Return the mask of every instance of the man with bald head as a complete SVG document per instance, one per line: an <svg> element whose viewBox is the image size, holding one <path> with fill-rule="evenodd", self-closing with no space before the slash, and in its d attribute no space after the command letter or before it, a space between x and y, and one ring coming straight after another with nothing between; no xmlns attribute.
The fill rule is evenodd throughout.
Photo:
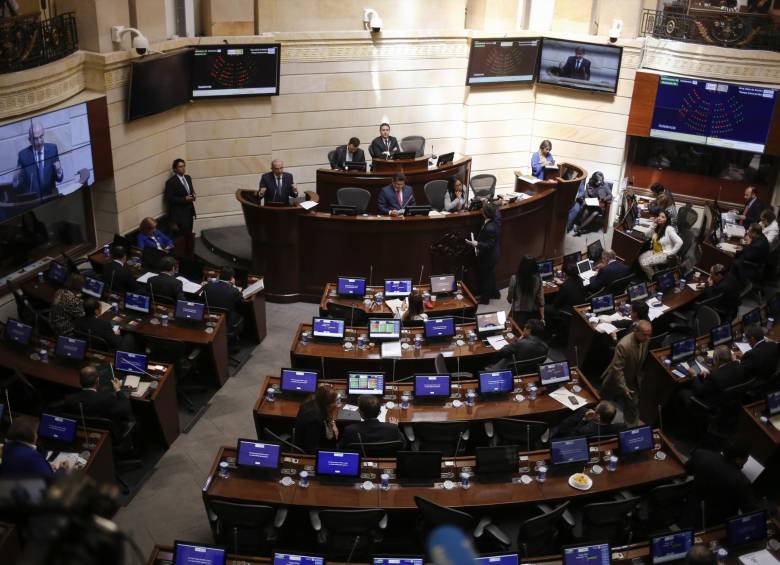
<svg viewBox="0 0 780 565"><path fill-rule="evenodd" d="M622 407L625 425L632 426L639 423L639 396L642 383L642 369L648 353L648 343L652 334L652 324L646 320L639 320L634 326L632 331L618 342L611 362L601 377L601 386L602 398L613 401Z"/></svg>
<svg viewBox="0 0 780 565"><path fill-rule="evenodd" d="M18 153L17 171L13 181L14 190L18 194L33 192L40 198L44 198L57 194L56 182L63 182L63 172L58 153L58 149L56 144L44 142L45 128L40 122L34 121L30 125L28 137L30 145Z"/></svg>
<svg viewBox="0 0 780 565"><path fill-rule="evenodd" d="M294 183L292 174L284 172L284 164L280 159L276 159L271 162L272 171L262 175L260 180L258 194L259 198L265 198L265 203L276 203L290 205L290 199L298 196L298 190Z"/></svg>

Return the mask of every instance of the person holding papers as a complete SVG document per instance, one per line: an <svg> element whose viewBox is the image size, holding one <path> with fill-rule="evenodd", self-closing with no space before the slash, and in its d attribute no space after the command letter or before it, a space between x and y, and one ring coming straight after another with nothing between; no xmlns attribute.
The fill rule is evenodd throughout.
<svg viewBox="0 0 780 565"><path fill-rule="evenodd" d="M691 405L690 399L693 395L699 400L709 406L715 408L720 404L724 391L730 387L740 384L745 381L745 373L742 366L735 360L730 349L727 345L719 345L713 350L712 368L709 374L702 373L697 376L697 372L693 369L688 369L688 376L691 377L690 386L680 391L680 422L684 422Z"/></svg>
<svg viewBox="0 0 780 565"><path fill-rule="evenodd" d="M481 293L478 298L479 304L489 304L490 299L500 298L500 294L497 289L495 270L500 252L500 211L494 203L486 202L482 207L483 224L476 240L472 238L464 241L474 248L477 255L477 267Z"/></svg>
<svg viewBox="0 0 780 565"><path fill-rule="evenodd" d="M380 442L388 442L399 441L402 449L405 445L405 439L397 424L397 420L388 417L388 422L381 422L379 418L381 410L380 401L375 395L361 395L358 400L358 410L363 422L351 424L346 427L339 443L339 448L344 450L361 452L365 451L358 445Z"/></svg>
<svg viewBox="0 0 780 565"><path fill-rule="evenodd" d="M109 419L120 429L128 422L133 420L132 408L129 399L122 390L122 381L116 378L111 381L113 391L98 391L99 375L94 366L89 365L82 368L80 372L80 380L81 390L66 397L63 406L63 412L75 415L81 414L82 409L85 417L96 417Z"/></svg>
<svg viewBox="0 0 780 565"><path fill-rule="evenodd" d="M587 184L583 195L576 200L581 206L578 216L574 219L573 226L576 236L598 229L598 225L602 221L607 205L611 202L613 198L610 186L605 182L603 173L599 171L595 171L592 175Z"/></svg>
<svg viewBox="0 0 780 565"><path fill-rule="evenodd" d="M739 224L747 227L752 224L759 222L760 216L762 212L766 207L764 203L758 199L755 187L751 186L745 188L743 198L744 196L745 206L740 214L737 210L733 211Z"/></svg>
<svg viewBox="0 0 780 565"><path fill-rule="evenodd" d="M681 248L683 243L674 227L668 224L668 218L665 211L661 211L655 219L655 228L652 235L651 244L651 249L640 254L638 260L648 279L652 279L654 273L655 267L660 267L667 264L670 258L675 255Z"/></svg>
<svg viewBox="0 0 780 565"><path fill-rule="evenodd" d="M175 303L176 300L183 299L183 283L176 277L177 265L175 258L166 255L161 261L161 272L159 275L149 278L148 283L153 296L153 301L162 298L171 303Z"/></svg>
<svg viewBox="0 0 780 565"><path fill-rule="evenodd" d="M736 357L740 360L742 368L747 376L758 379L759 385L769 383L777 365L778 359L778 343L766 340L763 328L757 325L750 325L744 330L750 349L744 353L740 351L736 352Z"/></svg>
<svg viewBox="0 0 780 565"><path fill-rule="evenodd" d="M137 247L142 250L147 247L169 252L174 246L172 239L157 229L157 221L152 217L147 217L142 220L139 229L139 234L137 240Z"/></svg>
<svg viewBox="0 0 780 565"><path fill-rule="evenodd" d="M555 162L553 155L551 153L551 142L548 140L543 140L540 145L538 152L533 153L531 157L531 163L532 175L540 180L544 180L544 175L545 167L550 166L554 166Z"/></svg>
<svg viewBox="0 0 780 565"><path fill-rule="evenodd" d="M416 204L412 187L406 185L406 176L400 172L395 174L391 184L382 188L378 197L377 204L380 214L393 216L402 215L405 208Z"/></svg>
<svg viewBox="0 0 780 565"><path fill-rule="evenodd" d="M240 290L235 285L235 277L234 270L230 267L225 267L221 270L219 279L210 280L203 288L208 306L224 309L227 313L228 322L231 327L237 326L243 320L240 311L242 306L243 300Z"/></svg>
<svg viewBox="0 0 780 565"><path fill-rule="evenodd" d="M373 139L369 147L369 152L372 158L388 159L395 153L400 152L400 147L396 138L391 136L390 135L390 126L387 122L380 125L380 136Z"/></svg>
<svg viewBox="0 0 780 565"><path fill-rule="evenodd" d="M580 407L567 417L558 425L552 428L550 432L550 439L558 439L570 437L589 437L605 435L615 435L626 427L621 424L613 424L617 411L615 404L602 399L595 408L587 406Z"/></svg>
<svg viewBox="0 0 780 565"><path fill-rule="evenodd" d="M529 255L525 255L519 263L516 273L511 276L507 294L507 300L511 305L511 317L520 326L524 325L527 320L534 318L544 321L544 309L545 301L542 281L537 269L537 262Z"/></svg>
<svg viewBox="0 0 780 565"><path fill-rule="evenodd" d="M444 198L444 209L448 212L454 212L466 209L467 201L462 181L456 176L452 175L448 180L448 184L447 191Z"/></svg>

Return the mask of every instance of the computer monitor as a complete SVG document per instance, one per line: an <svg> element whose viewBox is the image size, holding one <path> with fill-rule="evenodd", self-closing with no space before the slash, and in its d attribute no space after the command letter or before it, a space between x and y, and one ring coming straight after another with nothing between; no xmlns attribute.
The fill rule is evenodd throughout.
<svg viewBox="0 0 780 565"><path fill-rule="evenodd" d="M454 152L451 152L440 155L437 160L437 166L440 166L453 162L454 158Z"/></svg>
<svg viewBox="0 0 780 565"><path fill-rule="evenodd" d="M645 300L649 297L649 293L645 282L641 282L636 284L628 286L627 291L629 302L633 302L639 300Z"/></svg>
<svg viewBox="0 0 780 565"><path fill-rule="evenodd" d="M741 321L743 325L743 329L750 325L761 325L761 312L759 306L743 314Z"/></svg>
<svg viewBox="0 0 780 565"><path fill-rule="evenodd" d="M416 151L401 151L392 155L391 158L394 160L408 160L416 158Z"/></svg>
<svg viewBox="0 0 780 565"><path fill-rule="evenodd" d="M4 340L23 346L28 346L33 330L33 326L20 322L17 320L9 318L6 322L4 330Z"/></svg>
<svg viewBox="0 0 780 565"><path fill-rule="evenodd" d="M454 292L457 288L457 285L455 275L449 274L445 275L430 276L431 294L446 294Z"/></svg>
<svg viewBox="0 0 780 565"><path fill-rule="evenodd" d="M76 361L81 361L85 358L85 354L87 349L87 341L60 335L57 339L55 350L55 355L60 358L73 360Z"/></svg>
<svg viewBox="0 0 780 565"><path fill-rule="evenodd" d="M282 392L297 393L314 393L317 387L318 375L318 371L299 370L288 368L281 369L280 382Z"/></svg>
<svg viewBox="0 0 780 565"><path fill-rule="evenodd" d="M82 290L83 293L89 296L100 299L102 297L105 286L104 282L98 279L91 277L86 276L84 280L84 284Z"/></svg>
<svg viewBox="0 0 780 565"><path fill-rule="evenodd" d="M337 293L339 296L348 297L357 296L361 297L365 295L366 289L366 279L362 277L352 277L340 276L337 280Z"/></svg>
<svg viewBox="0 0 780 565"><path fill-rule="evenodd" d="M620 451L623 455L651 450L654 445L653 433L650 426L642 426L625 430L619 433L619 445Z"/></svg>
<svg viewBox="0 0 780 565"><path fill-rule="evenodd" d="M479 372L479 395L504 394L508 394L514 389L514 385L512 371L508 370L503 371Z"/></svg>
<svg viewBox="0 0 780 565"><path fill-rule="evenodd" d="M345 326L345 321L340 319L334 319L314 317L312 323L312 334L315 338L339 340L344 338Z"/></svg>
<svg viewBox="0 0 780 565"><path fill-rule="evenodd" d="M496 554L477 556L475 562L479 565L518 565L518 553L502 553L500 554Z"/></svg>
<svg viewBox="0 0 780 565"><path fill-rule="evenodd" d="M227 552L225 548L197 543L191 542L176 541L174 547L173 565L225 565Z"/></svg>
<svg viewBox="0 0 780 565"><path fill-rule="evenodd" d="M588 440L585 436L577 438L570 438L550 441L551 463L556 465L585 462L590 459Z"/></svg>
<svg viewBox="0 0 780 565"><path fill-rule="evenodd" d="M281 553L274 552L273 565L325 565L325 558L321 556Z"/></svg>
<svg viewBox="0 0 780 565"><path fill-rule="evenodd" d="M771 416L774 416L780 414L780 390L768 393L766 398L768 414Z"/></svg>
<svg viewBox="0 0 780 565"><path fill-rule="evenodd" d="M438 481L441 477L442 452L438 451L398 451L396 455L396 475L399 480L414 480L429 481L433 482Z"/></svg>
<svg viewBox="0 0 780 565"><path fill-rule="evenodd" d="M350 171L360 171L365 172L367 169L367 164L364 160L360 162L345 162L345 170Z"/></svg>
<svg viewBox="0 0 780 565"><path fill-rule="evenodd" d="M126 310L130 310L146 314L150 313L151 300L150 297L142 294L138 294L130 292L126 292L124 296L124 307Z"/></svg>
<svg viewBox="0 0 780 565"><path fill-rule="evenodd" d="M767 539L767 534L766 513L763 510L737 516L726 520L727 546L731 548L757 541Z"/></svg>
<svg viewBox="0 0 780 565"><path fill-rule="evenodd" d="M175 310L175 319L191 322L199 322L203 321L205 312L205 304L181 300L177 300Z"/></svg>
<svg viewBox="0 0 780 565"><path fill-rule="evenodd" d="M563 548L563 565L610 565L611 561L611 550L608 543L596 543L588 545L570 546Z"/></svg>
<svg viewBox="0 0 780 565"><path fill-rule="evenodd" d="M455 335L455 325L454 318L449 317L447 318L430 318L424 321L424 337L429 340L440 340L450 338Z"/></svg>
<svg viewBox="0 0 780 565"><path fill-rule="evenodd" d="M591 299L591 312L595 315L606 313L610 313L614 311L614 298L612 294L607 294L598 296Z"/></svg>
<svg viewBox="0 0 780 565"><path fill-rule="evenodd" d="M574 252L563 256L563 262L562 262L564 270L568 266L575 266L575 268L577 264L581 259L581 252Z"/></svg>
<svg viewBox="0 0 780 565"><path fill-rule="evenodd" d="M542 279L548 279L554 277L553 260L546 260L537 262L537 271Z"/></svg>
<svg viewBox="0 0 780 565"><path fill-rule="evenodd" d="M386 557L373 556L372 559L372 565L424 565L424 558L420 556L408 556Z"/></svg>
<svg viewBox="0 0 780 565"><path fill-rule="evenodd" d="M494 312L478 313L476 317L477 332L483 335L503 331L506 320L506 313L502 310Z"/></svg>
<svg viewBox="0 0 780 565"><path fill-rule="evenodd" d="M351 371L347 373L348 393L351 396L370 395L379 396L383 396L385 392L385 374L382 372L361 372Z"/></svg>
<svg viewBox="0 0 780 565"><path fill-rule="evenodd" d="M345 205L339 205L335 204L331 206L331 214L335 216L357 216L357 207L353 206Z"/></svg>
<svg viewBox="0 0 780 565"><path fill-rule="evenodd" d="M345 452L317 450L315 470L317 476L330 477L358 478L360 473L360 454L355 452Z"/></svg>
<svg viewBox="0 0 780 565"><path fill-rule="evenodd" d="M412 279L385 279L384 284L384 292L385 298L389 298L406 297L410 295L412 291Z"/></svg>
<svg viewBox="0 0 780 565"><path fill-rule="evenodd" d="M732 327L730 323L726 323L715 327L710 330L710 340L713 348L717 346L729 343L733 340Z"/></svg>
<svg viewBox="0 0 780 565"><path fill-rule="evenodd" d="M77 420L58 416L46 413L42 413L39 422L38 435L43 438L59 441L65 443L70 443L74 441L77 427Z"/></svg>
<svg viewBox="0 0 780 565"><path fill-rule="evenodd" d="M47 279L57 284L62 285L65 281L67 277L68 271L66 267L56 261L52 261L49 265L49 268L46 275Z"/></svg>
<svg viewBox="0 0 780 565"><path fill-rule="evenodd" d="M506 445L508 446L486 447L476 447L476 474L510 474L518 471L518 455L519 447L516 445Z"/></svg>
<svg viewBox="0 0 780 565"><path fill-rule="evenodd" d="M650 541L651 559L652 565L656 565L685 559L688 551L692 546L694 540L693 531L689 530L685 530L652 537Z"/></svg>
<svg viewBox="0 0 780 565"><path fill-rule="evenodd" d="M247 468L262 470L274 470L279 469L281 448L278 444L240 438L237 442L236 454L237 452L236 462L237 466Z"/></svg>
<svg viewBox="0 0 780 565"><path fill-rule="evenodd" d="M565 383L570 381L571 377L569 365L567 361L562 361L560 362L554 362L543 364L539 366L539 376L541 386L546 386Z"/></svg>
<svg viewBox="0 0 780 565"><path fill-rule="evenodd" d="M658 273L655 277L657 285L657 289L661 292L666 292L674 288L675 284L675 280L674 271L664 271L666 272Z"/></svg>
<svg viewBox="0 0 780 565"><path fill-rule="evenodd" d="M693 357L695 353L696 343L695 338L691 337L676 341L671 344L671 349L670 358L673 363L678 363Z"/></svg>
<svg viewBox="0 0 780 565"><path fill-rule="evenodd" d="M414 375L414 396L417 398L446 398L450 396L451 392L451 379L450 375L436 374L430 375Z"/></svg>
<svg viewBox="0 0 780 565"><path fill-rule="evenodd" d="M596 262L600 260L603 253L603 247L601 241L597 239L586 246L587 252L588 257L591 261Z"/></svg>
<svg viewBox="0 0 780 565"><path fill-rule="evenodd" d="M122 351L117 351L115 355L115 367L116 371L138 374L144 374L147 370L147 356L142 354Z"/></svg>
<svg viewBox="0 0 780 565"><path fill-rule="evenodd" d="M407 205L405 209L405 216L428 216L432 209L431 205Z"/></svg>
<svg viewBox="0 0 780 565"><path fill-rule="evenodd" d="M371 318L369 320L368 327L369 339L382 341L387 340L396 340L400 339L401 327L401 320L390 318Z"/></svg>

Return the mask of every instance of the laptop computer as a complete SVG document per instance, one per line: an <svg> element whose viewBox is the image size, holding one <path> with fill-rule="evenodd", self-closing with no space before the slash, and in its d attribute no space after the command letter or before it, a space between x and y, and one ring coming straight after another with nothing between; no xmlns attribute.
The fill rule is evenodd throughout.
<svg viewBox="0 0 780 565"><path fill-rule="evenodd" d="M414 375L414 393L415 401L439 401L449 399L451 392L451 376L448 374L429 374L427 375Z"/></svg>
<svg viewBox="0 0 780 565"><path fill-rule="evenodd" d="M401 319L385 318L370 318L368 325L368 334L370 340L381 341L392 341L400 339L401 331Z"/></svg>
<svg viewBox="0 0 780 565"><path fill-rule="evenodd" d="M401 151L391 155L391 160L408 160L416 158L416 151Z"/></svg>
<svg viewBox="0 0 780 565"><path fill-rule="evenodd" d="M503 371L480 372L478 378L479 393L482 398L501 398L507 395L513 391L514 387L513 375L511 370L501 370Z"/></svg>
<svg viewBox="0 0 780 565"><path fill-rule="evenodd" d="M450 317L445 318L429 318L423 322L424 338L429 341L443 341L452 338L455 334L455 325L454 318Z"/></svg>
<svg viewBox="0 0 780 565"><path fill-rule="evenodd" d="M356 452L349 452L318 450L316 456L315 470L316 476L321 483L342 484L354 482L358 480L360 475L360 454Z"/></svg>
<svg viewBox="0 0 780 565"><path fill-rule="evenodd" d="M619 450L623 457L639 454L652 450L654 446L654 440L651 426L640 426L619 432L618 437Z"/></svg>
<svg viewBox="0 0 780 565"><path fill-rule="evenodd" d="M453 162L454 158L454 152L451 152L440 155L437 160L437 166L440 166Z"/></svg>
<svg viewBox="0 0 780 565"><path fill-rule="evenodd" d="M115 358L115 364L114 366L116 371L135 374L144 374L147 372L148 360L146 355L136 353L121 351L116 351Z"/></svg>
<svg viewBox="0 0 780 565"><path fill-rule="evenodd" d="M481 555L476 557L475 562L478 565L518 565L518 553L495 553L497 554Z"/></svg>
<svg viewBox="0 0 780 565"><path fill-rule="evenodd" d="M649 292L647 287L647 283L641 282L636 284L628 286L627 291L629 302L633 302L639 300L646 300L649 296Z"/></svg>
<svg viewBox="0 0 780 565"><path fill-rule="evenodd" d="M82 289L82 293L89 296L99 299L103 298L102 297L105 286L104 282L98 279L92 277L86 276L84 279L84 284Z"/></svg>
<svg viewBox="0 0 780 565"><path fill-rule="evenodd" d="M563 548L563 565L611 565L611 549L609 543L592 543L587 545L567 546Z"/></svg>
<svg viewBox="0 0 780 565"><path fill-rule="evenodd" d="M412 291L412 279L405 279L385 279L384 284L384 294L385 298L403 298L409 296Z"/></svg>
<svg viewBox="0 0 780 565"><path fill-rule="evenodd" d="M354 277L340 276L337 280L337 295L343 297L362 297L365 295L366 287L366 279L363 277Z"/></svg>
<svg viewBox="0 0 780 565"><path fill-rule="evenodd" d="M693 370L697 376L702 372L695 359L696 343L695 338L691 337L676 341L671 344L670 358L672 365L672 372L679 377L683 377L687 375L689 368Z"/></svg>
<svg viewBox="0 0 780 565"><path fill-rule="evenodd" d="M694 539L693 531L688 530L672 532L658 536L651 537L650 542L650 553L652 565L661 565L661 564L684 560L687 554L688 550L692 547Z"/></svg>
<svg viewBox="0 0 780 565"><path fill-rule="evenodd" d="M726 323L715 327L710 330L710 343L713 348L718 346L730 343L733 341L732 327L730 323Z"/></svg>
<svg viewBox="0 0 780 565"><path fill-rule="evenodd" d="M46 413L42 413L40 417L38 431L39 437L64 443L72 443L75 439L76 435L77 423L75 419L66 418Z"/></svg>
<svg viewBox="0 0 780 565"><path fill-rule="evenodd" d="M551 470L556 473L567 474L577 470L581 470L584 463L588 462L590 455L588 437L577 437L555 440L550 440Z"/></svg>
<svg viewBox="0 0 780 565"><path fill-rule="evenodd" d="M587 253L588 257L591 261L596 262L600 260L603 253L603 248L602 244L600 240L596 240L591 243L587 245Z"/></svg>
<svg viewBox="0 0 780 565"><path fill-rule="evenodd" d="M476 463L475 476L478 481L486 483L511 483L512 474L518 471L518 455L519 447L515 445L507 445L509 446L486 447L476 447Z"/></svg>
<svg viewBox="0 0 780 565"><path fill-rule="evenodd" d="M316 392L318 377L318 371L291 369L293 368L282 368L280 376L280 386L282 393L288 393L292 395L299 395L312 394Z"/></svg>
<svg viewBox="0 0 780 565"><path fill-rule="evenodd" d="M585 285L588 285L591 278L596 275L596 272L592 269L593 263L590 259L585 259L577 262L576 267L579 275Z"/></svg>
<svg viewBox="0 0 780 565"><path fill-rule="evenodd" d="M176 541L174 545L173 561L173 565L225 565L227 553L226 549L222 547L191 542Z"/></svg>
<svg viewBox="0 0 780 565"><path fill-rule="evenodd" d="M254 472L259 472L265 474L272 474L279 469L281 457L281 448L278 444L243 438L237 439L236 455L236 466L240 469L250 469Z"/></svg>
<svg viewBox="0 0 780 565"><path fill-rule="evenodd" d="M404 486L415 486L428 487L433 486L435 482L441 480L441 473L442 453L438 451L398 451L396 455L396 478L399 483Z"/></svg>
<svg viewBox="0 0 780 565"><path fill-rule="evenodd" d="M176 303L174 317L176 321L191 325L198 325L203 322L205 313L205 304L194 302L181 300L177 300Z"/></svg>
<svg viewBox="0 0 780 565"><path fill-rule="evenodd" d="M563 260L562 262L563 268L565 271L567 266L573 266L576 268L577 263L581 260L581 252L574 252L563 256Z"/></svg>
<svg viewBox="0 0 780 565"><path fill-rule="evenodd" d="M353 162L345 162L344 166L345 170L350 171L357 171L366 172L367 168L367 164L365 161L359 162Z"/></svg>
<svg viewBox="0 0 780 565"><path fill-rule="evenodd" d="M29 345L30 340L33 330L33 326L21 322L15 319L9 318L6 322L3 335L5 341L17 347L25 347Z"/></svg>
<svg viewBox="0 0 780 565"><path fill-rule="evenodd" d="M500 332L504 330L506 321L506 314L502 309L501 311L478 313L476 316L477 333L481 336L491 335Z"/></svg>
<svg viewBox="0 0 780 565"><path fill-rule="evenodd" d="M325 565L325 558L321 556L284 553L274 552L273 565Z"/></svg>
<svg viewBox="0 0 780 565"><path fill-rule="evenodd" d="M132 314L137 313L146 315L150 313L151 309L151 297L144 295L130 292L126 292L124 296L124 307L125 313L129 313Z"/></svg>
<svg viewBox="0 0 780 565"><path fill-rule="evenodd" d="M743 325L743 329L750 325L761 325L761 311L759 307L757 307L749 311L744 314L741 319Z"/></svg>
<svg viewBox="0 0 780 565"><path fill-rule="evenodd" d="M331 215L336 216L357 216L357 207L348 205L331 205Z"/></svg>
<svg viewBox="0 0 780 565"><path fill-rule="evenodd" d="M537 262L537 271L539 275L543 280L547 280L553 278L554 274L553 263L552 259L543 261Z"/></svg>
<svg viewBox="0 0 780 565"><path fill-rule="evenodd" d="M455 275L449 274L445 274L443 275L430 276L431 294L444 295L457 291L457 285Z"/></svg>
<svg viewBox="0 0 780 565"><path fill-rule="evenodd" d="M614 313L614 296L611 294L607 294L598 296L591 299L591 311L593 315L610 314Z"/></svg>
<svg viewBox="0 0 780 565"><path fill-rule="evenodd" d="M431 205L407 205L404 211L404 216L428 216L432 209Z"/></svg>
<svg viewBox="0 0 780 565"><path fill-rule="evenodd" d="M571 373L569 365L567 361L545 363L539 366L539 379L540 385L549 391L557 388L571 380Z"/></svg>
<svg viewBox="0 0 780 565"><path fill-rule="evenodd" d="M58 336L55 348L55 356L58 358L76 362L80 362L84 360L87 348L87 341L66 336Z"/></svg>
<svg viewBox="0 0 780 565"><path fill-rule="evenodd" d="M338 341L343 340L344 336L346 322L345 320L314 317L312 321L312 335L314 339L325 341Z"/></svg>
<svg viewBox="0 0 780 565"><path fill-rule="evenodd" d="M767 539L767 518L764 510L754 512L745 514L726 520L727 547L734 548L755 542Z"/></svg>

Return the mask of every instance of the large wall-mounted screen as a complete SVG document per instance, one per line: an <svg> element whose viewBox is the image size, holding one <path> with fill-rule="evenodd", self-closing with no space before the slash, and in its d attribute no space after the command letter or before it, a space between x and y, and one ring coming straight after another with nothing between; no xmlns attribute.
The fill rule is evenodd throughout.
<svg viewBox="0 0 780 565"><path fill-rule="evenodd" d="M600 92L616 93L622 57L622 47L617 46L593 44L559 39L543 38L540 56L539 83Z"/></svg>
<svg viewBox="0 0 780 565"><path fill-rule="evenodd" d="M134 60L131 64L131 75L128 104L128 120L132 121L139 118L159 113L188 103L190 99L190 62L192 55L192 50L184 49L160 55L154 55Z"/></svg>
<svg viewBox="0 0 780 565"><path fill-rule="evenodd" d="M272 95L279 95L279 87L281 52L281 44L256 44L252 45L229 45L199 46L195 48L192 69L192 98L203 98Z"/></svg>
<svg viewBox="0 0 780 565"><path fill-rule="evenodd" d="M493 39L472 39L466 83L468 86L481 85L518 83L531 83L535 80L540 40L539 38L497 38Z"/></svg>

